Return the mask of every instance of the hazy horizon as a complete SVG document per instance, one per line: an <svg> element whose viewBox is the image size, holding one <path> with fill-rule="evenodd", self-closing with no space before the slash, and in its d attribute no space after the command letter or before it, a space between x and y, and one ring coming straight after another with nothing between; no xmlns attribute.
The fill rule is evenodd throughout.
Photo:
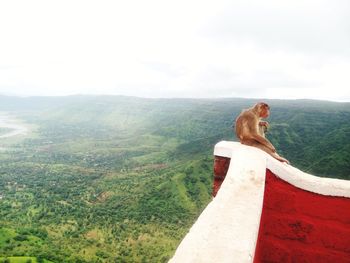
<svg viewBox="0 0 350 263"><path fill-rule="evenodd" d="M180 99L189 100L228 100L232 99L253 100L258 100L256 101L265 100L270 100L291 101L306 100L313 101L343 103L350 103L350 101L340 101L323 99L301 98L292 99L288 98L284 99L274 98L269 98L247 97L146 97L129 95L117 94L80 94L58 95L22 95L4 94L0 93L0 96L20 98L38 98L36 97L45 98L59 98L79 96L83 96L90 97L88 96L105 97L107 96L116 97L137 98L142 99L172 99L176 100Z"/></svg>

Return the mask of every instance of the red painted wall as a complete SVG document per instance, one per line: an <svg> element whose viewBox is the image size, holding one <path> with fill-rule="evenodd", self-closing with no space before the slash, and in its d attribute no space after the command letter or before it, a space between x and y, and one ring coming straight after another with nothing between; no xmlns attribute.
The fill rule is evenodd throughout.
<svg viewBox="0 0 350 263"><path fill-rule="evenodd" d="M212 196L215 197L217 193L221 186L221 185L224 180L228 170L230 163L230 158L218 156L214 156L214 176L213 187Z"/></svg>
<svg viewBox="0 0 350 263"><path fill-rule="evenodd" d="M326 196L306 191L298 188L276 177L271 171L267 170L266 177L263 208L254 262L255 263L265 262L274 263L350 263L350 198Z"/></svg>

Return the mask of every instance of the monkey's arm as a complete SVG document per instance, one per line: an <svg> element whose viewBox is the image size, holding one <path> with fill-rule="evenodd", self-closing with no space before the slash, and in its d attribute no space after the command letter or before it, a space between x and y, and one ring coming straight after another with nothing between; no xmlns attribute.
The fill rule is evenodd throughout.
<svg viewBox="0 0 350 263"><path fill-rule="evenodd" d="M269 125L270 124L266 121L260 121L259 124L258 130L259 128L259 134L263 137L265 138L266 137L265 134L267 132Z"/></svg>
<svg viewBox="0 0 350 263"><path fill-rule="evenodd" d="M263 136L259 133L259 127L260 123L259 119L254 119L256 120L251 122L250 131L251 137L258 142L264 145L270 149L271 149L272 152L276 152L276 150L275 148L270 141Z"/></svg>
<svg viewBox="0 0 350 263"><path fill-rule="evenodd" d="M276 152L275 148L269 140L262 136L259 132L259 120L255 118L251 118L253 119L245 119L243 123L242 124L243 130L242 135L244 136L240 136L240 140L242 141L252 140L257 142L261 144L269 149L273 152Z"/></svg>

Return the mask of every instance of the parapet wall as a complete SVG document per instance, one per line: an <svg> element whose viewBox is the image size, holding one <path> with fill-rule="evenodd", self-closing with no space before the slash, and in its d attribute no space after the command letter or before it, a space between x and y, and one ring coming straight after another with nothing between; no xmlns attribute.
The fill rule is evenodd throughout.
<svg viewBox="0 0 350 263"><path fill-rule="evenodd" d="M323 195L306 191L286 182L275 175L269 170L267 170L265 186L264 200L257 245L255 255L254 262L283 262L287 263L298 262L318 263L323 262L335 262L339 263L346 262L350 262L350 198Z"/></svg>
<svg viewBox="0 0 350 263"><path fill-rule="evenodd" d="M181 243L170 262L191 262L195 263L206 262L229 262L250 263L267 262L350 263L350 181L318 177L307 174L289 165L280 162L274 159L261 150L234 142L223 142L216 144L214 151L215 159L214 168L213 199L206 208Z"/></svg>

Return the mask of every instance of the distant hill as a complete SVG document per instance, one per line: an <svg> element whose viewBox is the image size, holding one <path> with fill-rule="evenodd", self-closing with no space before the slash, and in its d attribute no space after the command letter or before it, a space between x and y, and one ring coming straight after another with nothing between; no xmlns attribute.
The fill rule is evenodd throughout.
<svg viewBox="0 0 350 263"><path fill-rule="evenodd" d="M29 255L57 262L167 262L185 233L210 199L212 181L213 147L219 140L236 140L231 127L235 118L242 110L261 100L251 99L151 99L119 96L30 97L26 98L0 96L0 111L17 118L32 130L28 137L0 140L0 236L0 256L22 256ZM306 100L264 100L271 105L270 129L267 135L281 154L291 161L292 165L315 175L346 179L350 180L350 103Z"/></svg>
<svg viewBox="0 0 350 263"><path fill-rule="evenodd" d="M24 98L0 96L0 110L17 112L35 124L35 120L31 119L34 115L37 121L44 121L61 130L57 125L76 127L83 125L88 133L93 131L102 135L104 130L106 136L110 136L114 132L139 135L150 134L179 140L184 142L178 146L182 154L212 150L213 143L221 139L236 140L232 130L232 123L241 110L249 107L259 100L253 99L149 99L120 96L77 96L62 97L30 97ZM272 111L269 120L271 127L268 136L280 152L292 161L293 165L322 176L349 178L350 168L349 150L350 108L350 103L339 103L326 101L304 100L263 100L271 105ZM330 162L321 161L326 159Z"/></svg>

